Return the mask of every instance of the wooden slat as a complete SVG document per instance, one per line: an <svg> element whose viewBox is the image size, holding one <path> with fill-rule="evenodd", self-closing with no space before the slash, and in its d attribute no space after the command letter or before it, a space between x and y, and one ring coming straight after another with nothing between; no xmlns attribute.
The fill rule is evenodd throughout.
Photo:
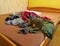
<svg viewBox="0 0 60 46"><path fill-rule="evenodd" d="M1 43L2 41L2 45L7 45L12 46L16 46L16 44L14 43L4 35L1 33L0 34L0 40L2 40Z"/></svg>

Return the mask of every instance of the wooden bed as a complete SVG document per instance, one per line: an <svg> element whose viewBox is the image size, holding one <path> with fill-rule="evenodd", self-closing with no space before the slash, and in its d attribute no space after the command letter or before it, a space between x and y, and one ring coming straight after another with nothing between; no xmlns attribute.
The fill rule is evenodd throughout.
<svg viewBox="0 0 60 46"><path fill-rule="evenodd" d="M6 25L5 22L5 18L9 16L8 14L6 15L0 15L0 33L4 34L6 37L7 37L13 42L17 45L22 46L47 46L47 45L50 40L48 37L44 37L44 34L43 33L35 34L29 34L25 35L21 34L18 34L18 31L22 28L17 27L19 26ZM55 27L57 26L60 20L59 21L60 17L60 13L48 12L42 12L42 15L40 16L46 16L51 18L54 23Z"/></svg>
<svg viewBox="0 0 60 46"><path fill-rule="evenodd" d="M55 31L57 27L60 22L60 9L47 7L28 7L28 10L32 10L42 12L42 15L40 16L46 16L50 18L51 18L54 23L55 29ZM40 45L41 46L47 46L49 42L50 41L52 41L47 37L45 37L45 38ZM57 13L57 14L56 15L56 13Z"/></svg>

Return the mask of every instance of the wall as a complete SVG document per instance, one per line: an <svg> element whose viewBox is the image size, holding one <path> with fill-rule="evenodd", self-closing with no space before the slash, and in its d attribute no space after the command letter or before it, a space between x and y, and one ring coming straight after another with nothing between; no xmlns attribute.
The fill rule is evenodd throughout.
<svg viewBox="0 0 60 46"><path fill-rule="evenodd" d="M8 13L6 14L11 13L23 11L27 9L28 1L29 0L0 0L0 14L4 14Z"/></svg>
<svg viewBox="0 0 60 46"><path fill-rule="evenodd" d="M29 7L49 7L56 8L60 9L60 0L29 0Z"/></svg>

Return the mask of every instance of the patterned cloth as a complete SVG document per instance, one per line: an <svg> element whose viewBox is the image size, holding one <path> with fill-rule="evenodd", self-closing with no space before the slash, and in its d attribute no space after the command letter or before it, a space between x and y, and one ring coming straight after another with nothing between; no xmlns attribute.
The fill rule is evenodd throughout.
<svg viewBox="0 0 60 46"><path fill-rule="evenodd" d="M42 18L36 18L31 24L30 29L29 27L31 33L32 32L36 32L34 33L39 32L40 32L40 31L44 33L45 35L51 39L52 39L52 38L54 31L54 24L51 20L47 20ZM32 29L31 30L31 28L32 28Z"/></svg>
<svg viewBox="0 0 60 46"><path fill-rule="evenodd" d="M49 38L52 39L54 31L54 23L50 20L46 19L48 20L41 18L37 18L32 21L30 19L30 24L29 22L27 26L26 24L26 28L25 26L21 31L20 29L20 33L23 29L24 32L22 32L27 34L28 32L31 33L37 33L41 32L45 34L43 35L45 35Z"/></svg>

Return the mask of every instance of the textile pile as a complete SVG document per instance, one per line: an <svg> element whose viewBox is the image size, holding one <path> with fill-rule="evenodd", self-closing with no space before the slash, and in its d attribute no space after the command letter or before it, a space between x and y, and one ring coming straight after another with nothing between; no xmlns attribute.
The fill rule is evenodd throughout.
<svg viewBox="0 0 60 46"><path fill-rule="evenodd" d="M10 14L10 16L5 19L7 25L11 25L18 26L23 29L19 30L19 32L17 33L22 34L20 33L24 34L31 33L36 34L40 32L41 32L49 38L52 39L54 31L54 24L51 20L51 19L45 16L41 17L40 18L41 13L36 11L31 11L27 10L27 11L22 12L22 14L18 15L18 13L16 14Z"/></svg>

